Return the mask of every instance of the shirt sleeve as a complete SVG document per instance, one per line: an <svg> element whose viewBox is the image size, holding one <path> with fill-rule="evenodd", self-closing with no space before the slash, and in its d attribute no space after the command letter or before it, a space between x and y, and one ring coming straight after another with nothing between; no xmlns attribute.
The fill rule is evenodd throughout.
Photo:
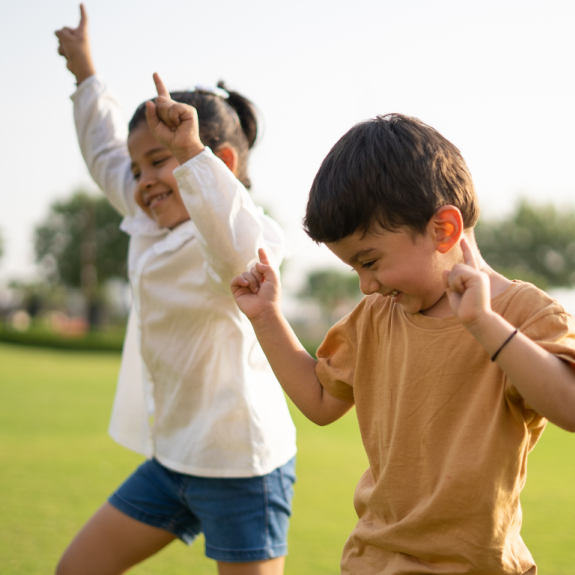
<svg viewBox="0 0 575 575"><path fill-rule="evenodd" d="M349 402L354 402L354 395L353 386L357 356L356 313L352 312L329 330L325 339L317 351L318 363L316 367L316 374L321 384L329 394L339 399Z"/></svg>
<svg viewBox="0 0 575 575"><path fill-rule="evenodd" d="M575 323L572 317L566 313L560 304L545 295L545 300L543 307L540 302L532 302L533 307L536 311L526 319L515 323L521 332L550 353L574 366L575 366ZM510 380L506 378L506 393L510 399L521 406L526 424L532 429L544 425L544 418L535 412L524 400Z"/></svg>
<svg viewBox="0 0 575 575"><path fill-rule="evenodd" d="M135 215L137 207L134 197L135 183L131 170L131 162L127 147L127 125L117 98L102 80L96 74L83 81L71 98L74 104L74 118L80 149L88 170L96 183L104 192L115 209L124 216Z"/></svg>
<svg viewBox="0 0 575 575"><path fill-rule="evenodd" d="M222 161L207 148L202 152L174 171L183 201L198 232L197 239L201 251L206 263L206 271L215 290L226 294L230 293L230 283L233 278L252 267L258 259L258 248L264 248L273 266L277 268L285 256L285 237L279 225L273 220L264 214L262 209L255 205L248 192Z"/></svg>
<svg viewBox="0 0 575 575"><path fill-rule="evenodd" d="M519 326L519 330L547 351L567 362L575 365L575 323L572 317L564 311L560 305L554 302L553 304L536 314L522 326Z"/></svg>

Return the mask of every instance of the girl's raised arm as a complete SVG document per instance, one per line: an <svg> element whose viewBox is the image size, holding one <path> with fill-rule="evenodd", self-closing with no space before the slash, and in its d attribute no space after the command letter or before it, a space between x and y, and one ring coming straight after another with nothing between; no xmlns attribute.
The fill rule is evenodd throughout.
<svg viewBox="0 0 575 575"><path fill-rule="evenodd" d="M96 74L92 59L88 29L88 17L84 5L80 3L80 22L76 28L65 27L55 32L59 42L58 53L66 58L68 68L76 77L78 88L71 98L74 104L74 119L81 152L87 167L93 179L104 192L113 206L124 216L136 214L137 207L134 197L135 182L131 170L131 163L126 144L127 134L127 124L123 115L120 104L114 94Z"/></svg>
<svg viewBox="0 0 575 575"><path fill-rule="evenodd" d="M96 73L93 65L89 40L88 27L88 17L84 5L80 3L80 21L77 28L64 27L54 33L59 40L58 53L67 59L67 67L74 75L78 84Z"/></svg>
<svg viewBox="0 0 575 575"><path fill-rule="evenodd" d="M214 290L230 295L230 280L250 268L257 259L257 248L265 248L278 266L284 256L285 242L282 230L256 206L245 188L223 162L208 151L202 153L204 146L200 139L196 108L172 100L158 75L153 74L158 94L156 101L147 103L148 123L153 134L178 160L181 166L174 172L184 204L199 233L197 238L202 254L206 260L208 276Z"/></svg>

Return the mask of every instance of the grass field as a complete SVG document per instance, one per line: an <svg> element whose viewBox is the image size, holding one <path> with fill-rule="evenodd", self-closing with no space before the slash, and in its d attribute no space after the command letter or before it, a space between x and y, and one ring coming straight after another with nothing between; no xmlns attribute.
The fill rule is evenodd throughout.
<svg viewBox="0 0 575 575"><path fill-rule="evenodd" d="M116 445L106 433L119 363L118 354L89 354L0 345L0 574L23 575L51 573L60 554L76 531L139 462L142 458ZM337 575L342 546L354 523L352 496L355 483L367 466L353 413L328 428L317 428L292 409L298 430L298 478L290 538L290 552L286 566L286 575ZM522 498L524 513L523 537L537 560L541 575L573 575L575 567L575 438L550 425L530 458L528 483ZM216 574L215 565L203 557L202 541L189 548L178 542L132 571L141 575Z"/></svg>

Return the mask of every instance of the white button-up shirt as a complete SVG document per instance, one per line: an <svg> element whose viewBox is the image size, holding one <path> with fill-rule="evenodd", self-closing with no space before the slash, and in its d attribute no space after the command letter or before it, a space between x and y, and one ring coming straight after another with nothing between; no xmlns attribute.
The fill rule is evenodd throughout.
<svg viewBox="0 0 575 575"><path fill-rule="evenodd" d="M158 227L134 202L135 183L126 144L127 128L116 98L99 77L93 76L82 83L72 98L80 148L90 173L117 210L125 216L121 228L131 236L128 263L133 298L109 434L122 445L159 461L165 466L179 472L208 477L243 477L267 474L295 456L295 430L282 391L258 343L249 321L238 309L228 286L233 277L248 269L257 259L257 249L263 246L278 264L284 255L284 236L278 225L255 206L248 192L209 148L173 172L191 219L172 230Z"/></svg>

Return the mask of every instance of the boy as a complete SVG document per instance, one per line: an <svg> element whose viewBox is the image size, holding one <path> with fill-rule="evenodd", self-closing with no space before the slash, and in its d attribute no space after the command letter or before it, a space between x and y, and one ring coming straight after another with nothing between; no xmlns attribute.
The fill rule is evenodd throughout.
<svg viewBox="0 0 575 575"><path fill-rule="evenodd" d="M487 266L479 254L472 232L480 213L471 177L459 150L425 123L399 115L387 115L357 125L341 138L325 159L312 185L304 225L312 240L321 242L358 273L364 298L354 311L332 328L317 353L317 362L305 352L281 313L279 279L261 250L261 263L231 282L237 303L250 320L280 383L300 410L311 420L323 426L341 417L355 404L363 441L370 465L357 486L354 501L359 520L344 548L341 572L348 575L401 574L536 574L536 566L520 536L521 514L519 495L525 482L527 455L540 437L547 419L565 429L575 432L575 324L558 303L530 284L509 281Z"/></svg>

